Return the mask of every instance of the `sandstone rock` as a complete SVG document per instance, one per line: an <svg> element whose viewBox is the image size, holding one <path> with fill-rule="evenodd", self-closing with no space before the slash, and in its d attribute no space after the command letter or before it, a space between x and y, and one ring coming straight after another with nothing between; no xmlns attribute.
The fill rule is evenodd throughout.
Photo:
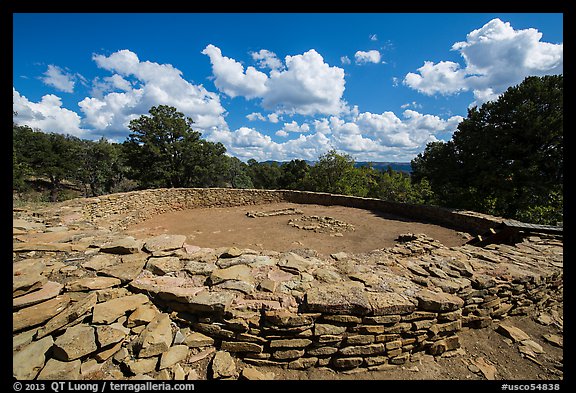
<svg viewBox="0 0 576 393"><path fill-rule="evenodd" d="M283 360L290 360L302 357L304 355L305 351L300 349L288 349L286 350L277 350L273 352L272 356L274 359Z"/></svg>
<svg viewBox="0 0 576 393"><path fill-rule="evenodd" d="M152 321L158 314L159 312L157 308L151 304L147 303L139 306L130 314L127 320L126 325L129 329L136 326L145 325Z"/></svg>
<svg viewBox="0 0 576 393"><path fill-rule="evenodd" d="M221 289L228 289L235 290L241 292L245 294L252 294L255 290L254 284L243 281L237 280L227 280L216 285L216 288Z"/></svg>
<svg viewBox="0 0 576 393"><path fill-rule="evenodd" d="M24 242L22 243L14 243L12 248L14 252L40 251L53 252L65 252L80 251L84 251L85 247L79 244L59 243Z"/></svg>
<svg viewBox="0 0 576 393"><path fill-rule="evenodd" d="M159 275L164 275L168 273L175 272L181 270L182 264L178 257L166 256L168 257L153 258L149 258L146 264L146 268L153 273Z"/></svg>
<svg viewBox="0 0 576 393"><path fill-rule="evenodd" d="M48 280L46 277L41 274L46 266L42 259L25 259L12 264L13 277L12 281L13 289L13 297L21 296L38 289L42 287Z"/></svg>
<svg viewBox="0 0 576 393"><path fill-rule="evenodd" d="M121 280L113 277L90 277L73 281L67 283L65 287L67 291L87 291L103 289L112 287L117 286L121 284Z"/></svg>
<svg viewBox="0 0 576 393"><path fill-rule="evenodd" d="M38 339L54 332L68 324L73 322L85 315L86 313L90 312L96 303L97 299L97 295L94 293L90 293L84 298L72 304L70 304L62 311L45 323L46 324L37 330L36 338Z"/></svg>
<svg viewBox="0 0 576 393"><path fill-rule="evenodd" d="M516 327L504 324L499 324L496 330L498 332L513 340L515 342L517 342L530 339L530 336L520 329Z"/></svg>
<svg viewBox="0 0 576 393"><path fill-rule="evenodd" d="M151 358L137 359L127 359L124 363L130 372L136 375L148 373L154 371L158 362L158 357L149 357Z"/></svg>
<svg viewBox="0 0 576 393"><path fill-rule="evenodd" d="M332 355L338 351L338 348L334 347L327 346L323 346L321 347L311 348L307 348L306 352L308 355L321 357L328 356Z"/></svg>
<svg viewBox="0 0 576 393"><path fill-rule="evenodd" d="M471 278L472 286L473 288L478 289L484 289L493 287L497 285L497 281L492 277L485 274L483 274L475 273Z"/></svg>
<svg viewBox="0 0 576 393"><path fill-rule="evenodd" d="M338 369L348 369L357 367L362 364L364 358L360 357L346 357L344 358L334 358L332 361L333 366Z"/></svg>
<svg viewBox="0 0 576 393"><path fill-rule="evenodd" d="M132 254L140 252L142 248L142 241L138 240L131 236L127 236L122 238L117 238L109 242L105 243L100 246L100 251L103 252L113 254Z"/></svg>
<svg viewBox="0 0 576 393"><path fill-rule="evenodd" d="M166 352L162 353L160 360L160 367L159 365L160 370L170 367L186 359L188 355L189 351L189 347L186 345L175 345L171 347Z"/></svg>
<svg viewBox="0 0 576 393"><path fill-rule="evenodd" d="M399 355L393 357L389 359L389 363L395 365L400 365L405 363L409 360L410 354L407 352L406 352Z"/></svg>
<svg viewBox="0 0 576 393"><path fill-rule="evenodd" d="M222 269L216 269L211 273L210 278L213 285L220 283L227 280L237 280L247 282L253 282L252 270L249 266L245 265L235 265L230 267Z"/></svg>
<svg viewBox="0 0 576 393"><path fill-rule="evenodd" d="M13 377L18 380L30 380L35 379L38 374L45 364L45 356L47 352L53 345L54 341L52 337L49 336L33 342L14 353L12 358L13 366Z"/></svg>
<svg viewBox="0 0 576 393"><path fill-rule="evenodd" d="M120 257L116 255L104 254L99 254L94 256L87 261L81 264L82 267L89 270L99 271L107 267L120 263Z"/></svg>
<svg viewBox="0 0 576 393"><path fill-rule="evenodd" d="M19 229L23 231L28 231L44 229L45 225L42 223L20 219L13 219L13 228L15 229Z"/></svg>
<svg viewBox="0 0 576 393"><path fill-rule="evenodd" d="M495 380L496 378L497 370L495 366L489 363L482 357L478 357L471 360L472 364L476 366L485 377L486 379L491 380Z"/></svg>
<svg viewBox="0 0 576 393"><path fill-rule="evenodd" d="M323 312L337 314L341 313L344 314L365 315L371 311L371 305L365 291L360 287L353 284L319 284L306 291L304 305L308 311L315 312Z"/></svg>
<svg viewBox="0 0 576 393"><path fill-rule="evenodd" d="M406 298L398 293L392 292L369 292L367 295L373 314L377 316L382 316L394 314L408 314L415 310L415 305Z"/></svg>
<svg viewBox="0 0 576 393"><path fill-rule="evenodd" d="M296 338L292 339L282 339L272 340L270 343L270 348L304 348L312 344L312 340L306 339L301 339Z"/></svg>
<svg viewBox="0 0 576 393"><path fill-rule="evenodd" d="M243 250L240 249L236 247L231 247L227 249L218 256L221 258L233 258L241 256L243 254Z"/></svg>
<svg viewBox="0 0 576 393"><path fill-rule="evenodd" d="M209 312L222 313L227 310L237 295L231 293L222 291L220 292L216 292L202 291L189 300L187 306L190 311L197 312Z"/></svg>
<svg viewBox="0 0 576 393"><path fill-rule="evenodd" d="M57 282L52 281L48 281L37 290L33 291L21 296L17 297L13 299L13 308L18 309L31 306L35 304L41 303L45 301L53 298L59 295L61 290L63 289L63 285Z"/></svg>
<svg viewBox="0 0 576 393"><path fill-rule="evenodd" d="M104 347L100 350L92 355L91 355L96 361L100 362L100 363L105 361L112 356L122 349L122 347L123 341L116 342L118 343L108 345L107 347Z"/></svg>
<svg viewBox="0 0 576 393"><path fill-rule="evenodd" d="M197 354L189 357L187 362L190 364L200 361L204 359L209 356L217 350L213 347L210 347L204 350L203 350Z"/></svg>
<svg viewBox="0 0 576 393"><path fill-rule="evenodd" d="M293 327L306 326L312 324L314 321L311 315L307 314L298 314L285 310L278 310L276 311L264 311L264 316L267 323L281 327Z"/></svg>
<svg viewBox="0 0 576 393"><path fill-rule="evenodd" d="M315 270L313 274L315 278L319 281L327 283L336 283L342 280L342 278L337 272L330 268L326 267L320 267Z"/></svg>
<svg viewBox="0 0 576 393"><path fill-rule="evenodd" d="M125 297L113 299L106 302L95 304L93 311L93 323L100 324L110 324L128 312L133 310L142 305L149 302L149 300L147 296L143 294L137 294L135 295L130 295Z"/></svg>
<svg viewBox="0 0 576 393"><path fill-rule="evenodd" d="M211 365L212 375L214 379L231 378L237 378L238 375L235 361L229 353L225 351L217 351L212 361Z"/></svg>
<svg viewBox="0 0 576 393"><path fill-rule="evenodd" d="M178 235L162 234L145 240L144 247L148 252L162 251L169 250L173 250L182 248L186 240L186 236L182 235Z"/></svg>
<svg viewBox="0 0 576 393"><path fill-rule="evenodd" d="M314 327L314 335L318 336L323 335L336 335L341 334L345 332L347 328L346 326L340 326L329 324L316 323Z"/></svg>
<svg viewBox="0 0 576 393"><path fill-rule="evenodd" d="M530 348L533 352L537 354L541 354L545 352L544 351L541 345L534 341L530 339L526 340L521 341L521 346L525 346Z"/></svg>
<svg viewBox="0 0 576 393"><path fill-rule="evenodd" d="M315 264L312 261L292 252L288 252L283 254L278 263L278 266L282 269L295 274L306 271Z"/></svg>
<svg viewBox="0 0 576 393"><path fill-rule="evenodd" d="M260 291L275 292L278 286L278 282L269 279L265 279L261 281L259 285L259 289Z"/></svg>
<svg viewBox="0 0 576 393"><path fill-rule="evenodd" d="M54 341L54 357L59 360L68 361L78 359L95 351L98 349L94 329L90 326L81 324L70 327L60 336Z"/></svg>
<svg viewBox="0 0 576 393"><path fill-rule="evenodd" d="M382 343L378 343L376 344L371 344L359 346L350 346L339 349L339 354L346 356L358 356L375 355L384 353L385 349L385 345Z"/></svg>
<svg viewBox="0 0 576 393"><path fill-rule="evenodd" d="M166 351L170 348L173 339L172 335L171 322L170 318L168 314L161 313L153 320L152 320L136 340L135 345L138 357L150 357L158 355Z"/></svg>
<svg viewBox="0 0 576 393"><path fill-rule="evenodd" d="M345 344L348 345L364 345L373 343L375 339L375 335L352 335L354 336L349 336L345 338Z"/></svg>
<svg viewBox="0 0 576 393"><path fill-rule="evenodd" d="M259 370L256 368L249 366L247 366L242 369L242 373L241 375L244 379L251 380L274 380L275 376L275 373L270 371L271 372L263 372Z"/></svg>
<svg viewBox="0 0 576 393"><path fill-rule="evenodd" d="M427 277L431 274L419 264L414 262L409 262L406 266L406 268L416 275L424 277Z"/></svg>
<svg viewBox="0 0 576 393"><path fill-rule="evenodd" d="M67 361L59 361L55 359L49 359L44 367L37 377L38 380L76 380L80 379L81 360Z"/></svg>
<svg viewBox="0 0 576 393"><path fill-rule="evenodd" d="M221 346L221 350L232 352L242 352L261 353L263 350L263 346L255 343L249 342L240 342L226 341L222 341Z"/></svg>
<svg viewBox="0 0 576 393"><path fill-rule="evenodd" d="M563 348L563 337L560 336L555 334L544 334L543 337L547 342L554 346L561 348Z"/></svg>
<svg viewBox="0 0 576 393"><path fill-rule="evenodd" d="M418 301L419 308L420 308L426 311L431 311L440 312L453 311L464 306L464 301L457 296L451 294L435 292L425 289L420 291L415 295Z"/></svg>
<svg viewBox="0 0 576 393"><path fill-rule="evenodd" d="M141 292L151 293L157 295L163 300L170 301L174 301L182 303L190 303L192 298L193 298L199 293L206 290L208 287L196 287L190 278L184 277L160 276L154 276L150 277L146 276L141 276L130 282L129 286Z"/></svg>
<svg viewBox="0 0 576 393"><path fill-rule="evenodd" d="M193 275L205 275L207 276L211 274L214 269L216 269L216 264L209 262L187 261L183 269L187 271Z"/></svg>
<svg viewBox="0 0 576 393"><path fill-rule="evenodd" d="M310 357L306 358L300 358L292 361L288 363L288 369L293 369L302 370L310 368L315 366L318 361L318 358L314 357Z"/></svg>
<svg viewBox="0 0 576 393"><path fill-rule="evenodd" d="M99 270L99 274L114 277L119 279L123 282L129 282L135 279L142 271L146 262L146 254L142 253L133 253L130 255L123 255L121 258L121 263L108 266Z"/></svg>
<svg viewBox="0 0 576 393"><path fill-rule="evenodd" d="M193 348L208 346L213 345L214 343L214 339L201 333L197 332L193 332L186 336L186 338L185 342L188 347Z"/></svg>
<svg viewBox="0 0 576 393"><path fill-rule="evenodd" d="M126 328L122 325L117 323L109 325L96 326L96 334L97 340L99 347L105 347L110 345L115 344L123 340L130 333L130 329Z"/></svg>
<svg viewBox="0 0 576 393"><path fill-rule="evenodd" d="M12 326L14 332L24 329L33 327L44 323L60 313L67 307L70 302L70 297L66 294L65 294L29 307L23 308L13 314L13 322Z"/></svg>

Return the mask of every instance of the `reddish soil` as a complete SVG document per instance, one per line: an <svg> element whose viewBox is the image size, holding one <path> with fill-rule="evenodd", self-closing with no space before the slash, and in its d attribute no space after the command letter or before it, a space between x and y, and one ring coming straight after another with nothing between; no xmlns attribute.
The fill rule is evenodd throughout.
<svg viewBox="0 0 576 393"><path fill-rule="evenodd" d="M127 228L128 233L140 238L166 233L187 235L187 244L212 248L233 246L258 250L266 250L285 251L293 249L306 248L313 249L324 255L341 251L353 253L359 253L393 246L398 235L406 233L424 233L449 247L463 244L466 240L458 232L441 226L409 220L404 218L378 212L339 206L306 205L289 203L272 204L221 208L202 208L166 213ZM355 230L341 231L342 236L335 236L335 232L317 232L301 229L288 225L289 220L304 216L328 216L352 225ZM301 210L304 215L285 215L251 218L245 214L251 211L266 212L291 208Z"/></svg>

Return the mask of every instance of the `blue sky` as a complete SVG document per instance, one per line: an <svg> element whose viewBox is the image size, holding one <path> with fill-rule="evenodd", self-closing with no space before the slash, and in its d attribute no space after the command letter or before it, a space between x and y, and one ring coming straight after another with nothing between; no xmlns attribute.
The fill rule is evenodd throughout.
<svg viewBox="0 0 576 393"><path fill-rule="evenodd" d="M196 129L208 140L223 142L229 153L243 160L287 160L298 158L313 160L330 149L349 154L359 161L411 161L430 141L449 140L470 106L495 99L510 86L520 83L528 75L563 74L563 15L558 13L447 13L324 13L171 14L167 13L128 14L17 13L13 15L13 109L19 114L13 120L50 132L59 132L95 140L103 136L114 142L123 142L128 134L128 121L148 112L152 105L169 104L194 120Z"/></svg>

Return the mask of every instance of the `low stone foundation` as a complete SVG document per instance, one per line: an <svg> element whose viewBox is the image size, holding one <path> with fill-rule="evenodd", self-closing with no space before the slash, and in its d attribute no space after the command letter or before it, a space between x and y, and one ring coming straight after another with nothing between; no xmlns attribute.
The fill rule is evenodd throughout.
<svg viewBox="0 0 576 393"><path fill-rule="evenodd" d="M501 218L495 217L474 212L449 209L432 206L408 204L384 201L379 199L329 194L304 191L212 188L208 189L188 188L173 188L136 191L107 195L96 198L85 199L80 202L88 219L102 221L113 219L111 223L121 227L140 222L159 214L188 209L211 207L225 207L287 202L302 204L337 205L379 211L417 220L430 222L459 230L465 230L473 234L483 233L503 222Z"/></svg>
<svg viewBox="0 0 576 393"><path fill-rule="evenodd" d="M205 369L207 378L265 378L257 372L258 365L275 365L295 369L326 366L339 371L360 368L375 370L395 367L426 353L435 356L457 355L460 347L459 332L464 328L487 328L509 316L553 309L562 302L563 286L562 240L533 236L514 246L495 244L482 248L467 245L449 248L423 234L403 234L395 246L362 254L334 253L326 260L310 249L283 253L234 248L208 249L187 245L185 235L162 235L140 240L123 235L119 229L128 220L144 220L143 212L153 206L154 213L200 206L227 206L286 201L299 203L312 193L279 191L178 189L135 192L69 202L40 214L23 211L15 213L14 228L13 299L13 376L18 379L120 379L133 378L178 379L203 377L196 370ZM307 203L385 206L374 200L314 193ZM443 220L462 223L471 221L476 229L490 220L448 210L420 207ZM60 241L48 243L31 242L30 235L57 233ZM256 369L236 365L235 358Z"/></svg>

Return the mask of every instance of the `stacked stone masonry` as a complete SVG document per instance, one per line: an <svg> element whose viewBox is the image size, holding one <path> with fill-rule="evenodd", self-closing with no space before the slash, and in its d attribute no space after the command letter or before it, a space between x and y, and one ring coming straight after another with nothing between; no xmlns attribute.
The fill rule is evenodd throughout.
<svg viewBox="0 0 576 393"><path fill-rule="evenodd" d="M163 212L198 207L250 205L286 201L301 203L335 203L373 208L382 205L380 201L322 194L274 191L208 189L142 191L67 202L42 212L15 211L14 216L13 312L13 376L18 379L54 379L125 378L197 379L193 366L203 362L210 364L210 377L221 379L239 378L266 379L266 375L258 374L257 366L276 365L293 369L328 367L338 370L361 368L376 370L401 365L423 353L441 357L459 351L459 332L463 327L486 328L506 316L531 313L563 301L563 245L560 239L532 236L513 246L496 244L481 248L467 245L449 248L423 234L407 234L393 247L360 254L336 253L325 259L312 250L282 252L231 248L207 249L187 244L185 235L163 235L138 240L121 234L122 225ZM490 219L469 213L457 219L443 218L462 227L469 221L472 233ZM62 233L60 242L36 243L28 241L27 234ZM238 370L234 358L254 367ZM438 209L448 216L460 213Z"/></svg>

